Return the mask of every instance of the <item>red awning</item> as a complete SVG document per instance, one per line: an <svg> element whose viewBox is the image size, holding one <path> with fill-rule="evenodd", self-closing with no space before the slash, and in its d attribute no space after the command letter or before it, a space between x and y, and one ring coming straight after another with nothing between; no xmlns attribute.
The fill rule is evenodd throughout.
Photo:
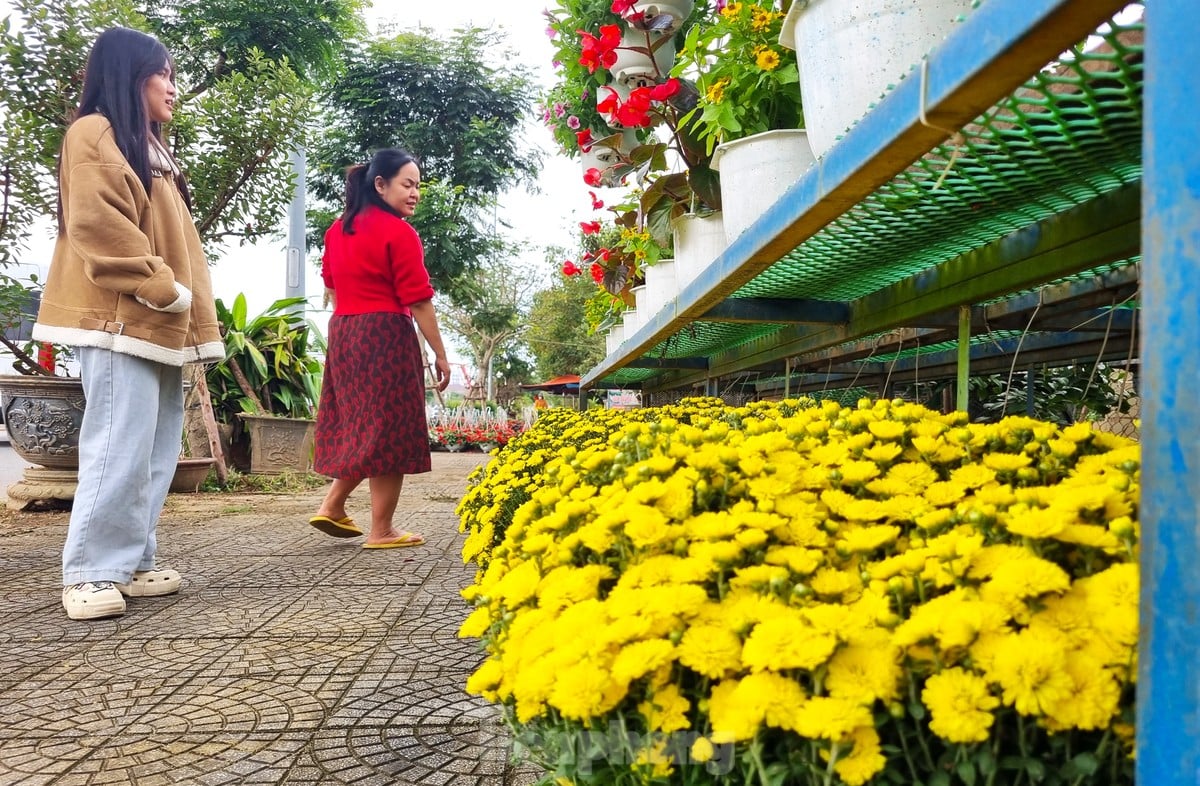
<svg viewBox="0 0 1200 786"><path fill-rule="evenodd" d="M578 394L580 379L579 375L562 375L540 383L519 384L519 387L529 390L539 390L560 395L574 395Z"/></svg>

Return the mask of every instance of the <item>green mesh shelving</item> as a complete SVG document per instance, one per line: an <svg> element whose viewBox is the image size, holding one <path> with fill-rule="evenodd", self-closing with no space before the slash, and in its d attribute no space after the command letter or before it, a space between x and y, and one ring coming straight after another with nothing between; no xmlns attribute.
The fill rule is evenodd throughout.
<svg viewBox="0 0 1200 786"><path fill-rule="evenodd" d="M1127 185L1141 179L1142 91L1142 23L1109 24L1034 76L1013 93L742 286L732 298L810 298L829 301L853 301ZM712 357L782 330L785 325L764 323L721 323L697 321L687 325L643 354L648 358ZM643 383L663 374L663 370L621 368L598 381L609 384ZM1062 280L1082 279L1135 262L1125 259ZM998 302L1019 294L1014 293L987 302ZM919 352L938 351L924 345Z"/></svg>

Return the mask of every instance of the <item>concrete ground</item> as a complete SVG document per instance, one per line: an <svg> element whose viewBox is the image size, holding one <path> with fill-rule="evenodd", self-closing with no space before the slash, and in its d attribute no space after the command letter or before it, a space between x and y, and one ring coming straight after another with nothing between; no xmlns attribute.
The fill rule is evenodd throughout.
<svg viewBox="0 0 1200 786"><path fill-rule="evenodd" d="M408 549L362 550L360 539L331 539L306 525L324 491L290 495L172 494L159 529L160 564L181 570L186 580L179 595L131 600L125 617L80 623L67 620L60 603L60 559L66 513L0 513L0 784L451 784L456 786L526 784L538 779L533 770L510 763L508 742L496 708L462 691L466 679L481 658L476 642L455 637L466 610L458 591L473 579L459 555L461 540L453 510L464 490L466 475L485 455L434 453L434 472L407 478L396 523L427 536L426 546ZM349 512L362 522L369 515L365 485L352 499Z"/></svg>

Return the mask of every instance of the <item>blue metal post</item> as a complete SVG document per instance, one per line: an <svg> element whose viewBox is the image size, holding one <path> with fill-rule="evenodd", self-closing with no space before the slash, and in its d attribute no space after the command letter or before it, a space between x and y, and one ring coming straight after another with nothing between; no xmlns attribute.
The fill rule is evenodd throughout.
<svg viewBox="0 0 1200 786"><path fill-rule="evenodd" d="M1200 780L1200 480L1200 217L1200 126L1194 116L1200 101L1200 81L1195 80L1195 32L1200 29L1200 5L1194 0L1154 0L1146 10L1143 240L1142 321L1142 383L1141 612L1137 722L1137 783L1149 786L1195 786Z"/></svg>

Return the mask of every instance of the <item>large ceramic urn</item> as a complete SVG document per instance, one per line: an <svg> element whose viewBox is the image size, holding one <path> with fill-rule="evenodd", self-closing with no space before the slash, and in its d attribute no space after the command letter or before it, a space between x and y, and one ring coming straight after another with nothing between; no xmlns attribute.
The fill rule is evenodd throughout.
<svg viewBox="0 0 1200 786"><path fill-rule="evenodd" d="M0 403L11 446L19 456L30 463L51 469L64 470L78 470L79 433L85 406L82 382L77 378L24 375L2 375L0 379Z"/></svg>

